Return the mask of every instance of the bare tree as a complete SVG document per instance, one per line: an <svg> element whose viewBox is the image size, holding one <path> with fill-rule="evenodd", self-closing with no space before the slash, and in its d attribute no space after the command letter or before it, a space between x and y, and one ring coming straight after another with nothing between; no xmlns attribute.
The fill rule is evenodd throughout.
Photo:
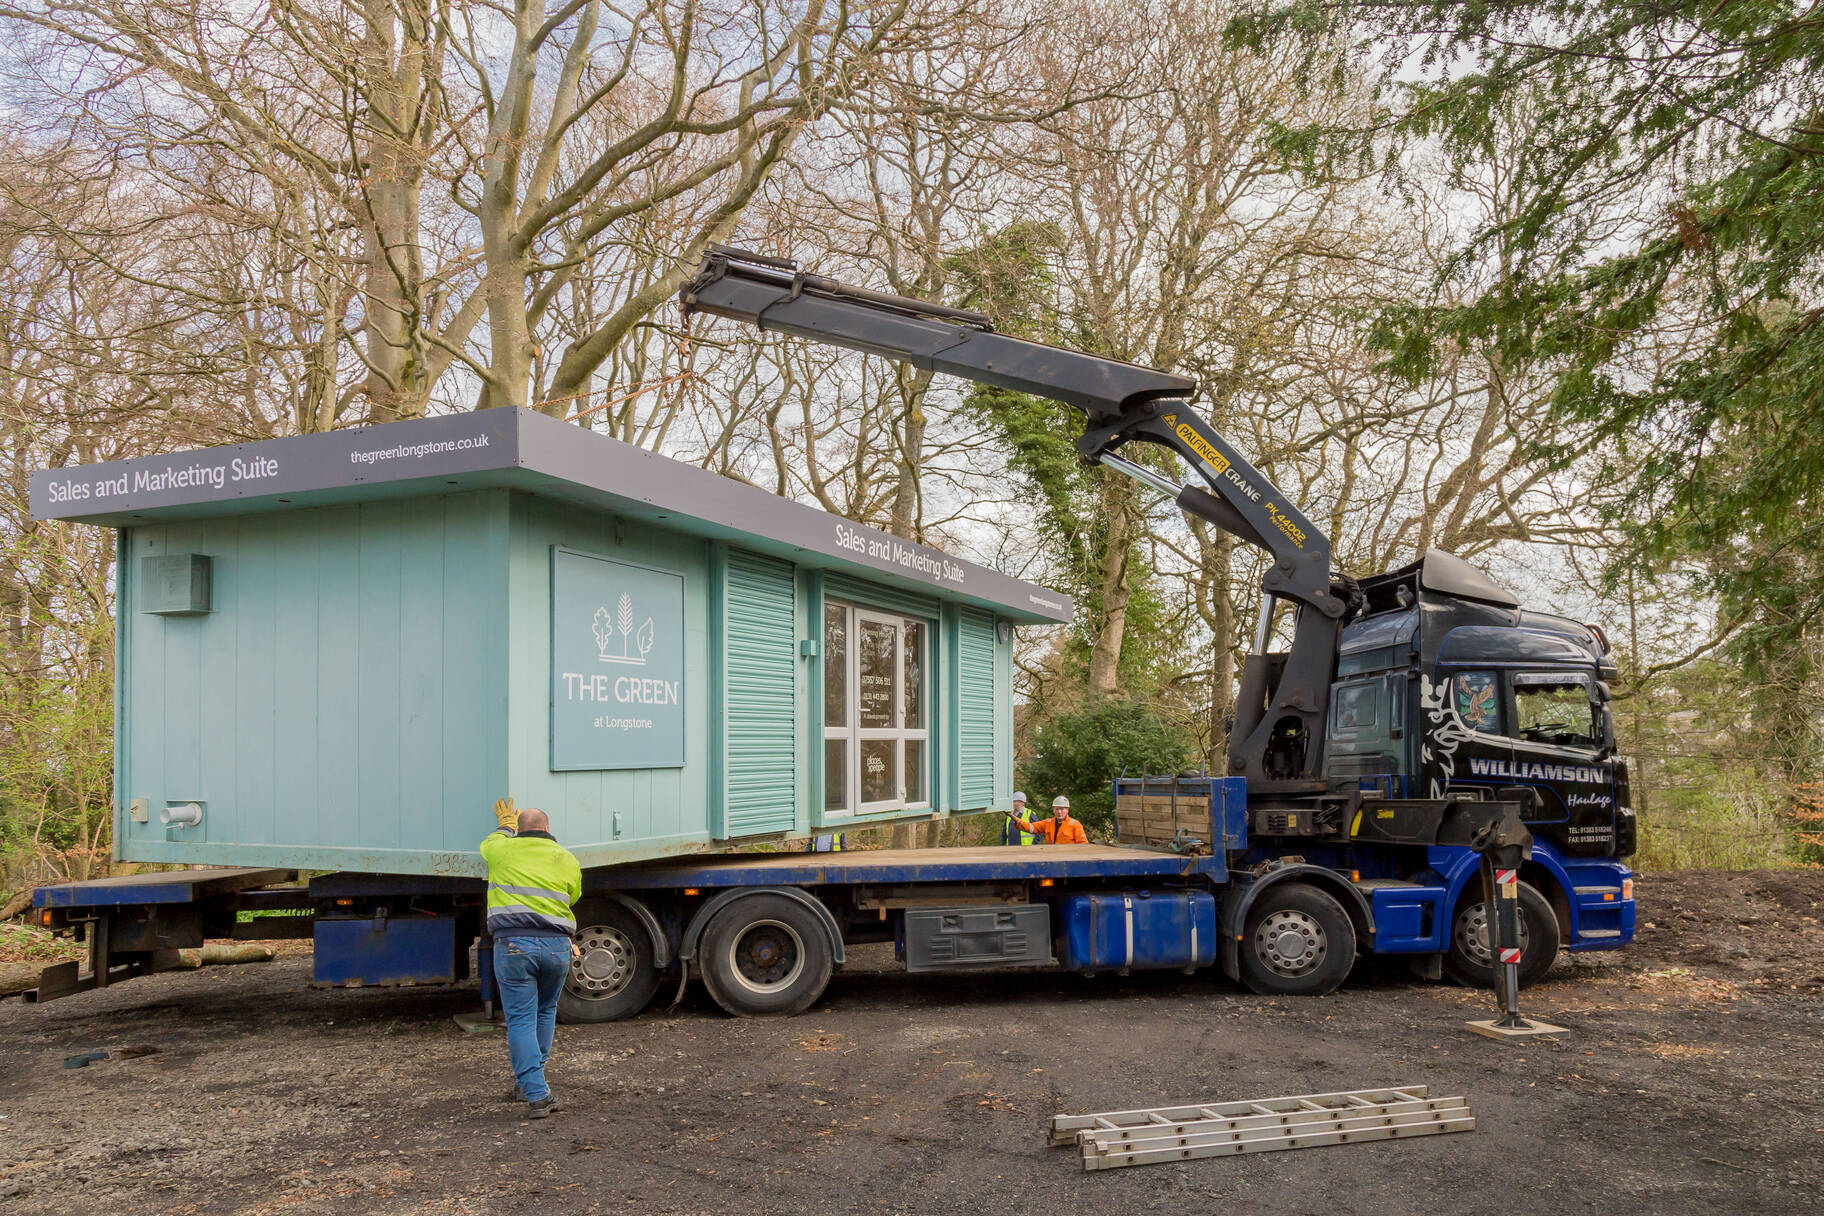
<svg viewBox="0 0 1824 1216"><path fill-rule="evenodd" d="M69 236L99 204L91 167L82 156L12 144L5 149L0 225L0 467L0 830L12 845L24 841L25 873L0 875L8 885L44 877L85 878L106 867L111 816L112 536L99 530L29 518L28 477L39 468L114 459L164 441L202 443L242 434L246 420L227 385L274 361L266 350L250 355L234 327L184 294L156 285L171 273L173 252L144 221L131 231L91 231L80 242Z"/></svg>
<svg viewBox="0 0 1824 1216"><path fill-rule="evenodd" d="M1238 51L1222 37L1231 10L1202 0L1164 0L1117 14L1094 11L1128 68L1123 78L1153 82L1142 92L1120 92L1075 108L1050 123L1029 157L1028 187L1060 235L1058 329L1066 343L1111 356L1200 375L1218 425L1253 368L1262 334L1283 311L1316 306L1300 282L1306 263L1334 255L1337 187L1294 174L1271 139L1275 122L1292 121L1348 100L1325 82L1308 79L1292 57ZM1092 696L1118 690L1130 604L1151 525L1142 492L1124 477L1099 477L1088 571L1096 611L1086 679ZM1228 539L1205 535L1200 538L1198 603L1214 628L1227 632Z"/></svg>
<svg viewBox="0 0 1824 1216"><path fill-rule="evenodd" d="M0 5L0 19L34 34L40 84L56 96L37 133L114 147L171 198L202 199L226 225L271 230L290 259L313 263L323 306L343 305L324 335L351 344L361 373L301 423L333 426L358 395L371 422L423 414L448 375L478 388L479 402L575 413L598 370L641 322L669 300L704 244L724 236L809 123L918 33L906 0L841 5L653 0L626 10L593 0L523 0L507 9L460 0L332 0L217 11L180 0L146 0L73 9ZM603 299L609 269L633 270L631 290ZM655 228L644 222L683 203L689 222Z"/></svg>

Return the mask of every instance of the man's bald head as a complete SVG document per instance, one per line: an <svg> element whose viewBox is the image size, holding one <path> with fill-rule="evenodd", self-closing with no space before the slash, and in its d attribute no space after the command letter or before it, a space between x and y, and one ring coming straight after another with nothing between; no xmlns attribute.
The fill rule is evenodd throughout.
<svg viewBox="0 0 1824 1216"><path fill-rule="evenodd" d="M520 810L517 819L517 828L518 832L535 831L549 831L549 818L542 810L531 808Z"/></svg>

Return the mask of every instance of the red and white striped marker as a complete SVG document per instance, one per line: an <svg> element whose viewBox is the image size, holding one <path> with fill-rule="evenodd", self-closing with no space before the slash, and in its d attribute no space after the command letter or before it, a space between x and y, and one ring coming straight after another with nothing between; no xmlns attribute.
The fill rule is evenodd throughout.
<svg viewBox="0 0 1824 1216"><path fill-rule="evenodd" d="M1517 898L1517 870L1511 869L1498 869L1496 873L1497 884L1501 889L1501 896L1508 898Z"/></svg>
<svg viewBox="0 0 1824 1216"><path fill-rule="evenodd" d="M1503 964L1519 964L1521 957L1521 950L1518 948L1502 948L1500 951L1500 962Z"/></svg>

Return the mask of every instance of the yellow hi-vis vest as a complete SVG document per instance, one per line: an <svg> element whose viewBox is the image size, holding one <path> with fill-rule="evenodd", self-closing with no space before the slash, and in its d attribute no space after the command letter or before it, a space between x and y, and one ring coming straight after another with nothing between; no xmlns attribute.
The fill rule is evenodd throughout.
<svg viewBox="0 0 1824 1216"><path fill-rule="evenodd" d="M489 835L480 845L480 852L488 867L487 930L491 936L571 936L577 926L571 908L581 895L581 870L575 857L546 832L528 832L516 836L503 829Z"/></svg>

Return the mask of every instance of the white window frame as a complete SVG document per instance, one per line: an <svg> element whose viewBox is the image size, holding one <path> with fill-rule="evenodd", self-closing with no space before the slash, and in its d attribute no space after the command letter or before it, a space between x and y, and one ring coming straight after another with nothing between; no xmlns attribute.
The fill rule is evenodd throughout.
<svg viewBox="0 0 1824 1216"><path fill-rule="evenodd" d="M935 631L924 618L863 608L837 600L827 600L825 609L843 609L845 642L843 678L847 724L835 727L824 723L823 742L838 741L845 743L845 785L842 808L821 810L823 823L929 808L932 759L930 748L931 677ZM860 681L861 629L864 623L889 626L895 632L892 701L895 718L904 714L907 625L916 626L924 635L923 661L919 674L923 686L919 700L922 723L915 727L863 727L860 722ZM895 796L890 799L860 802L862 741L891 741ZM922 745L921 777L925 788L919 800L909 801L905 781L905 743L914 740ZM821 754L818 763L828 766Z"/></svg>

